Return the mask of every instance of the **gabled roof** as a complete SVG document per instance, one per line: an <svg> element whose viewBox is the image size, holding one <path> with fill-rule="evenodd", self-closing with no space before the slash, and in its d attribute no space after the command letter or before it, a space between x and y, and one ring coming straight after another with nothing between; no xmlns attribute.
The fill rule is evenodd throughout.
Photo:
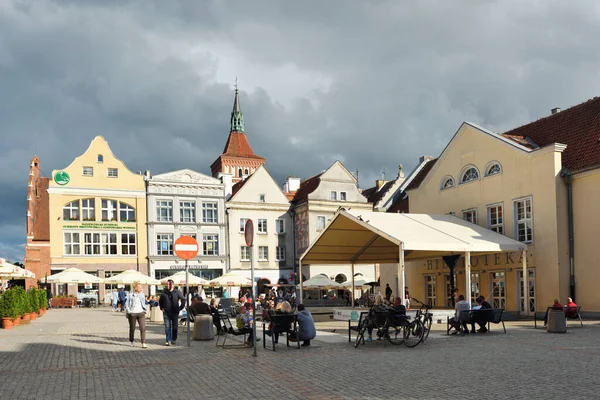
<svg viewBox="0 0 600 400"><path fill-rule="evenodd" d="M366 189L362 191L362 195L367 198L367 201L374 204L374 205L381 200L394 184L397 180L393 180L387 182L381 186L378 191L377 186Z"/></svg>
<svg viewBox="0 0 600 400"><path fill-rule="evenodd" d="M322 173L307 179L301 182L299 189L297 190L293 199L293 203L299 204L308 201L308 195L313 192L319 185Z"/></svg>
<svg viewBox="0 0 600 400"><path fill-rule="evenodd" d="M427 162L407 187L406 190L411 190L419 187L427 175L429 173L436 163L438 159L437 158Z"/></svg>
<svg viewBox="0 0 600 400"><path fill-rule="evenodd" d="M407 196L400 196L386 211L386 212L391 213L408 213L409 211L409 197Z"/></svg>
<svg viewBox="0 0 600 400"><path fill-rule="evenodd" d="M237 193L239 192L239 191L245 184L249 179L251 177L249 177L245 179L240 181L233 185L232 189L231 198Z"/></svg>
<svg viewBox="0 0 600 400"><path fill-rule="evenodd" d="M289 199L283 191L278 183L268 171L264 165L261 165L249 176L245 179L236 183L232 188L232 193L228 201L233 202L239 202L243 199L236 199L236 196L247 184L251 191L253 187L247 183L259 179L263 173L267 175L263 177L268 181L258 181L260 186L253 185L255 189L260 188L261 190L268 189L265 185L269 185L268 179L281 196L279 203L273 199L269 199L268 203L275 204L285 204L289 206Z"/></svg>
<svg viewBox="0 0 600 400"><path fill-rule="evenodd" d="M565 144L567 147L562 154L562 164L572 171L580 171L600 166L600 97L595 97L583 103L506 132L502 136L515 141L521 138L542 147L555 143Z"/></svg>
<svg viewBox="0 0 600 400"><path fill-rule="evenodd" d="M232 131L230 133L222 155L223 156L228 156L246 158L252 158L257 159L264 160L264 158L256 155L250 146L246 136L244 132L238 131Z"/></svg>

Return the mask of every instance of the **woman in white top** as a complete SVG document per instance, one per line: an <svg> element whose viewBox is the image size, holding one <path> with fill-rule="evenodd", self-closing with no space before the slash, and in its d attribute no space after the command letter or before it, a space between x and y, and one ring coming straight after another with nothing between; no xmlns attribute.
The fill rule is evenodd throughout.
<svg viewBox="0 0 600 400"><path fill-rule="evenodd" d="M129 295L126 302L126 309L128 317L130 329L129 330L129 338L132 348L134 345L134 337L136 321L138 322L140 328L142 348L147 348L145 341L145 319L146 307L145 296L142 290L142 286L137 281L133 285L133 291Z"/></svg>

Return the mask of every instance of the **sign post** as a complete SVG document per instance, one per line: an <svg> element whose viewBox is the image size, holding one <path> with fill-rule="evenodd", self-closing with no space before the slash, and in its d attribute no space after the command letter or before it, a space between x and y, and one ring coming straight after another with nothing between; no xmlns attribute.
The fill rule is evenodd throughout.
<svg viewBox="0 0 600 400"><path fill-rule="evenodd" d="M189 295L189 277L188 260L195 257L198 253L199 248L198 244L196 240L190 236L181 236L174 242L174 250L176 255L180 258L185 260L186 282L186 298L185 303L186 307L190 305L188 303ZM190 347L190 323L189 316L186 317L187 335L187 346ZM187 307L186 309L186 316L187 314Z"/></svg>
<svg viewBox="0 0 600 400"><path fill-rule="evenodd" d="M253 341L253 356L256 357L257 355L256 340L256 311L255 313L256 303L254 297L255 295L254 280L254 252L253 245L254 229L252 219L247 219L244 229L244 235L246 244L249 248L250 252L251 268L251 278L252 286L251 290L252 308L252 319Z"/></svg>

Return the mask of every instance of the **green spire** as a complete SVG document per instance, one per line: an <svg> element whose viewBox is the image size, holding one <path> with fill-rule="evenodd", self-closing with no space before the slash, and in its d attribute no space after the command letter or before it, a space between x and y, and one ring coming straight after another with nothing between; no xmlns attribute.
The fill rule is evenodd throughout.
<svg viewBox="0 0 600 400"><path fill-rule="evenodd" d="M230 121L230 130L235 131L244 132L244 124L243 115L240 108L238 91L237 84L236 85L234 103Z"/></svg>

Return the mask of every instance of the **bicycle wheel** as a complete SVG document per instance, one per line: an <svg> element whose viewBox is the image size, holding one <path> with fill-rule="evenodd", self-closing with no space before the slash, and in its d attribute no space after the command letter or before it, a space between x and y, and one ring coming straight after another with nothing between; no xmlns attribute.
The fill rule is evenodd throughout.
<svg viewBox="0 0 600 400"><path fill-rule="evenodd" d="M355 342L355 348L357 348L361 342L361 340L364 344L364 336L366 329L367 331L367 326L368 320L364 319L366 320L363 320L358 328L357 335Z"/></svg>
<svg viewBox="0 0 600 400"><path fill-rule="evenodd" d="M432 318L431 314L428 314L425 318L423 322L424 331L423 342L426 342L430 332L432 323Z"/></svg>
<svg viewBox="0 0 600 400"><path fill-rule="evenodd" d="M418 345L423 339L424 332L425 330L423 325L420 320L414 320L406 324L403 328L403 333L404 343L407 347L412 348Z"/></svg>
<svg viewBox="0 0 600 400"><path fill-rule="evenodd" d="M403 326L390 326L387 328L387 332L386 336L388 340L392 345L396 345L401 344L404 342L404 335L402 327Z"/></svg>

